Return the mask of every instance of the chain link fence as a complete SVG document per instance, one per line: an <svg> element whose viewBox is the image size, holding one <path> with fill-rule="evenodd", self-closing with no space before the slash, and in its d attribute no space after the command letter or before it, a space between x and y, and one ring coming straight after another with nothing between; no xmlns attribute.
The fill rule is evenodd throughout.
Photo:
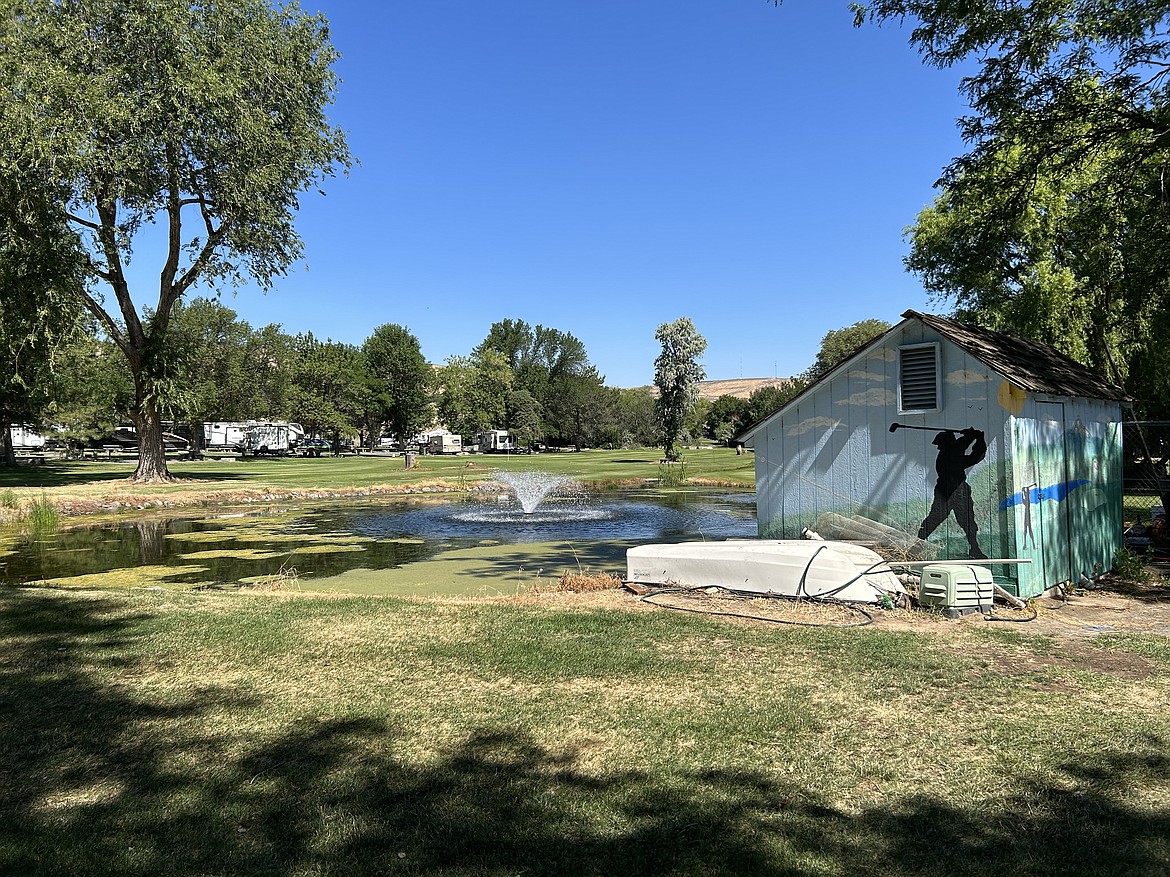
<svg viewBox="0 0 1170 877"><path fill-rule="evenodd" d="M1170 531L1167 527L1165 513L1170 497L1170 421L1135 421L1123 423L1123 454L1124 515L1127 527L1125 540L1128 547L1143 551L1151 548L1157 554L1165 554L1170 547Z"/></svg>

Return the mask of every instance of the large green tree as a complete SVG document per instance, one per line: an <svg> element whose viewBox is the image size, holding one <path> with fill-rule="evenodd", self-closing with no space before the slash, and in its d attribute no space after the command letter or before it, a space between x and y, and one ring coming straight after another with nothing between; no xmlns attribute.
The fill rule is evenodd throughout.
<svg viewBox="0 0 1170 877"><path fill-rule="evenodd" d="M612 409L618 442L622 447L652 447L660 437L655 406L657 400L649 387L617 389Z"/></svg>
<svg viewBox="0 0 1170 877"><path fill-rule="evenodd" d="M125 424L134 400L134 389L124 358L110 340L95 336L86 336L64 347L58 354L50 386L52 424L61 430L61 437L75 448L107 439L118 426Z"/></svg>
<svg viewBox="0 0 1170 877"><path fill-rule="evenodd" d="M361 418L365 408L363 394L370 384L366 377L364 356L357 346L316 339L310 332L295 337L293 346L295 354L291 367L291 409L297 413L296 420L312 435L328 436L336 447L343 437L357 433L362 425Z"/></svg>
<svg viewBox="0 0 1170 877"><path fill-rule="evenodd" d="M0 173L42 180L65 191L55 207L87 254L87 289L83 302L125 356L135 387L134 423L138 431L140 455L135 480L169 480L161 436L160 404L165 402L165 339L175 304L199 283L213 289L253 280L265 289L301 255L302 243L293 226L298 196L350 161L343 133L329 125L323 111L335 94L334 54L323 17L306 15L294 2L277 8L262 0L0 0L0 104ZM133 247L151 225L163 236L155 289L132 289L127 266ZM140 314L134 296L150 304L151 320Z"/></svg>
<svg viewBox="0 0 1170 877"><path fill-rule="evenodd" d="M385 324L376 328L363 345L367 369L373 382L372 387L385 424L393 436L404 446L407 440L428 426L432 419L432 390L435 380L434 370L427 362L421 351L419 340L407 328L393 324Z"/></svg>
<svg viewBox="0 0 1170 877"><path fill-rule="evenodd" d="M473 352L473 358L490 351L499 356L511 371L514 389L527 391L537 402L542 418L541 435L556 444L580 443L586 440L586 422L590 407L597 401L605 380L590 363L584 343L568 332L540 325L531 326L522 320L505 319L492 325L486 338Z"/></svg>
<svg viewBox="0 0 1170 877"><path fill-rule="evenodd" d="M513 391L513 374L504 356L495 350L478 348L472 357L449 357L439 376L440 392L438 406L439 420L454 432L471 438L481 430L501 428L506 421L508 403Z"/></svg>
<svg viewBox="0 0 1170 877"><path fill-rule="evenodd" d="M655 361L655 385L659 392L656 407L665 459L675 462L682 457L678 441L683 432L688 414L698 398L698 385L705 377L704 369L698 362L706 348L706 342L689 317L681 317L672 322L659 325L654 338L661 344L661 351Z"/></svg>
<svg viewBox="0 0 1170 877"><path fill-rule="evenodd" d="M299 356L296 339L284 332L279 324L269 324L248 334L244 352L244 371L246 378L235 418L242 420L250 419L265 420L296 420L299 415L291 398L291 388L294 364Z"/></svg>
<svg viewBox="0 0 1170 877"><path fill-rule="evenodd" d="M168 393L175 418L189 422L192 432L192 449L196 454L204 448L203 424L207 421L246 419L242 402L250 392L251 380L245 368L245 355L250 326L237 318L236 312L217 301L200 297L187 302L176 302L167 336L167 347L173 351L179 367L178 378L182 388L178 393Z"/></svg>

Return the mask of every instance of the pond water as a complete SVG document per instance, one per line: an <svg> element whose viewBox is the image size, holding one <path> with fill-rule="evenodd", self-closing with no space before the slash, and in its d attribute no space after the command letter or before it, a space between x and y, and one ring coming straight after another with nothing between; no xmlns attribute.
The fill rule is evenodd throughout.
<svg viewBox="0 0 1170 877"><path fill-rule="evenodd" d="M264 581L292 569L300 583L337 582L353 570L395 570L477 549L479 557L507 557L512 565L551 568L558 558L539 559L546 546L568 547L574 561L623 572L625 548L639 543L752 537L756 536L755 493L744 491L701 490L662 494L647 491L549 496L527 514L513 496L474 501L395 500L317 504L217 512L212 515L150 515L88 525L72 523L47 536L19 535L0 549L0 584L43 582L61 585L203 587L232 588ZM443 592L460 592L460 587L443 587ZM380 592L369 585L358 590Z"/></svg>

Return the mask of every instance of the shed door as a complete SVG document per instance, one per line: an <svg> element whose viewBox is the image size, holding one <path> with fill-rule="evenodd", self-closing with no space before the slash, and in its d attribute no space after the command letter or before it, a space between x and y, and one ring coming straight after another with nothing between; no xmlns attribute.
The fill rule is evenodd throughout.
<svg viewBox="0 0 1170 877"><path fill-rule="evenodd" d="M1070 504L1064 500L1069 480L1067 453L1065 445L1065 415L1063 403L1038 402L1037 444L1033 458L1036 469L1037 495L1032 507L1033 524L1043 563L1043 587L1048 588L1071 579L1071 525L1069 515Z"/></svg>

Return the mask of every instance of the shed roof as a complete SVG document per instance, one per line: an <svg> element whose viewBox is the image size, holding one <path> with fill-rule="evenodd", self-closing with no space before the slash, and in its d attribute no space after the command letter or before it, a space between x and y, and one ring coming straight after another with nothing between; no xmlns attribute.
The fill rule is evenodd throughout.
<svg viewBox="0 0 1170 877"><path fill-rule="evenodd" d="M1132 402L1133 398L1122 388L1110 383L1085 366L1073 360L1050 346L1011 335L961 323L948 318L908 310L902 314L903 322L864 345L834 368L821 376L779 410L744 429L733 441L746 442L765 424L815 389L856 356L880 344L911 319L918 320L1022 389L1036 393L1124 402Z"/></svg>
<svg viewBox="0 0 1170 877"><path fill-rule="evenodd" d="M968 353L986 364L1018 387L1030 392L1124 402L1134 401L1128 393L1052 347L1012 335L963 324L950 319L909 310L901 316L917 319Z"/></svg>

